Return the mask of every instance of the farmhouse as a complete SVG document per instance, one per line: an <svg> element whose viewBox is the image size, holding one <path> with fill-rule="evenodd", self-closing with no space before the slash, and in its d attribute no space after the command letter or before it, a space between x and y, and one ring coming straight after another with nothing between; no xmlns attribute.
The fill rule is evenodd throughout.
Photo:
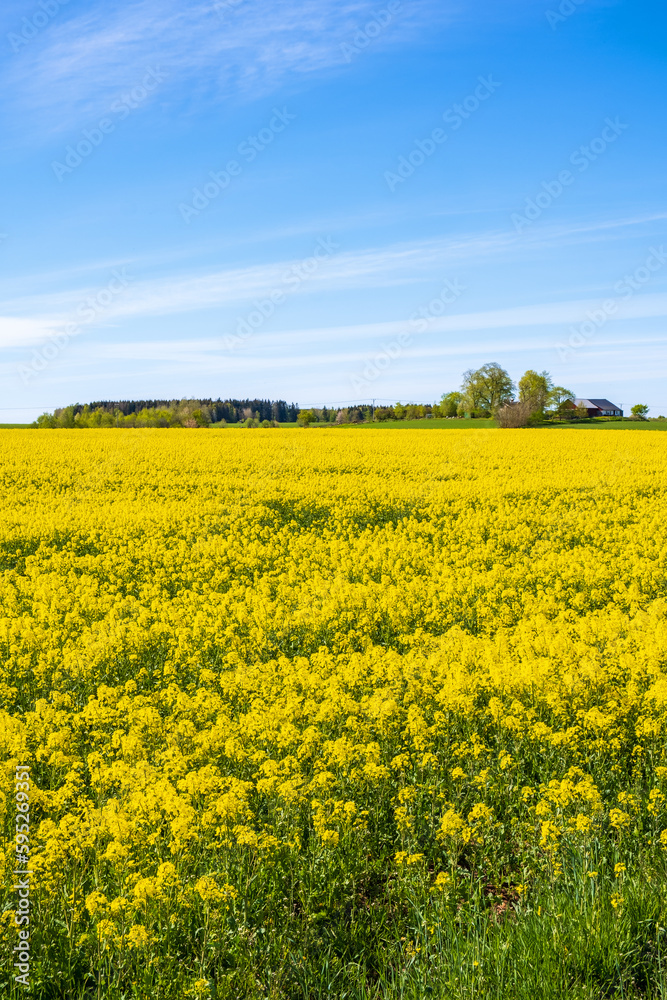
<svg viewBox="0 0 667 1000"><path fill-rule="evenodd" d="M589 417L604 416L623 416L623 411L613 403L606 399L575 399L572 405L577 408L581 408L586 409Z"/></svg>

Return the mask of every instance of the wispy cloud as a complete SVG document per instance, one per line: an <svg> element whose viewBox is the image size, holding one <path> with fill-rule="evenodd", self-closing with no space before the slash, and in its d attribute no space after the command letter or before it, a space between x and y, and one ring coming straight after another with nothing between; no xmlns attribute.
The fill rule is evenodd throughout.
<svg viewBox="0 0 667 1000"><path fill-rule="evenodd" d="M514 238L503 233L446 240L435 240L396 244L388 247L338 253L323 272L314 275L304 288L304 293L356 288L384 287L391 284L423 281L425 268L429 271L492 252L507 245ZM241 268L135 281L124 300L108 310L108 317L154 316L199 310L248 301L255 296L265 294L281 283L285 274L295 263L294 258ZM91 292L90 286L78 286L52 293L30 294L3 302L3 312L39 316L46 325L65 321L67 312Z"/></svg>
<svg viewBox="0 0 667 1000"><path fill-rule="evenodd" d="M339 44L368 20L379 6L370 0L261 0L243 0L235 6L216 11L214 0L184 4L176 0L139 0L119 5L95 3L83 12L64 10L36 39L5 63L4 77L18 95L18 101L32 111L32 127L38 111L51 120L51 128L65 128L98 112L149 65L158 63L167 70L174 89L169 100L176 101L176 91L187 82L188 99L193 107L230 98L247 99L263 95L286 83L297 84L302 77L345 65ZM376 51L411 41L429 24L448 19L450 4L439 5L430 0L403 0L400 15L373 45Z"/></svg>
<svg viewBox="0 0 667 1000"><path fill-rule="evenodd" d="M38 319L10 316L0 316L0 348L4 349L40 343L51 332L51 328L42 320Z"/></svg>
<svg viewBox="0 0 667 1000"><path fill-rule="evenodd" d="M61 272L24 278L20 283L22 294L0 303L0 345L35 344L72 320L72 312L106 281L111 267L126 264L135 277L127 291L105 311L104 324L121 324L134 318L181 314L245 304L282 286L285 275L298 260L288 258L244 267L172 273L167 276L141 278L133 261L104 261L95 269L89 262L69 273ZM384 247L337 252L333 259L306 282L298 294L311 295L357 289L375 289L432 282L446 271L458 271L500 257L509 260L530 256L535 247L560 246L597 240L602 235L657 222L664 216L657 215L538 229L529 238L518 240L513 232L494 231L394 244ZM578 297L563 301L478 312L434 320L428 329L438 332L577 322L598 300ZM621 303L618 318L665 316L664 296L660 293L636 295L631 303ZM401 326L400 318L391 324L372 324L368 327L392 333ZM58 282L58 291L42 291L51 280ZM150 270L151 259L143 259L143 271ZM94 285L90 280L91 273L96 275Z"/></svg>
<svg viewBox="0 0 667 1000"><path fill-rule="evenodd" d="M177 338L94 344L90 348L90 357L101 359L149 360L153 361L188 360L193 364L209 364L213 356L218 357L220 367L227 369L261 363L308 364L316 359L318 364L333 361L357 361L366 357L366 350L355 349L354 345L367 345L399 334L407 329L405 321L385 322L279 331L255 335L252 352L239 351L232 357L222 354L221 339L211 338L187 339ZM581 315L581 310L592 305L592 301L577 300L565 303L545 303L541 305L461 314L432 320L427 331L422 333L413 332L416 344L409 352L412 357L429 357L475 353L479 350L524 350L536 344L536 331L570 322ZM667 317L667 294L637 296L627 303L627 308L620 320L652 319ZM596 339L595 349L608 345L626 346L652 343L665 345L664 335ZM481 337L470 340L469 334L493 333L498 330L515 330L515 336L487 340ZM334 345L349 345L345 350L332 353L326 349ZM304 354L303 347L316 348L316 353ZM553 351L552 343L546 340L544 347ZM431 340L431 335L440 335L436 341Z"/></svg>

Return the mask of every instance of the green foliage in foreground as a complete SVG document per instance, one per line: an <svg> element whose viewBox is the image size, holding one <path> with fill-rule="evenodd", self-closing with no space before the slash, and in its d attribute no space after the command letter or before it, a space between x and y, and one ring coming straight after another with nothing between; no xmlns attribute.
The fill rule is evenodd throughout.
<svg viewBox="0 0 667 1000"><path fill-rule="evenodd" d="M664 871L650 877L614 875L604 863L605 845L600 844L594 875L575 864L560 875L560 889L554 890L547 879L520 898L509 872L480 872L459 866L455 874L459 887L455 893L424 891L425 872L417 866L399 878L378 860L348 853L343 867L312 855L311 868L297 870L277 856L271 869L247 869L247 897L237 900L233 913L217 918L209 911L179 927L164 925L164 940L156 942L149 957L128 953L121 964L100 950L96 980L71 963L38 928L34 936L30 992L5 984L3 997L31 996L46 1000L182 1000L185 996L219 1000L325 1000L332 998L435 1000L554 1000L615 998L657 1000L667 995L667 888ZM184 969L198 953L203 973L198 990ZM69 977L63 984L42 971L69 967Z"/></svg>

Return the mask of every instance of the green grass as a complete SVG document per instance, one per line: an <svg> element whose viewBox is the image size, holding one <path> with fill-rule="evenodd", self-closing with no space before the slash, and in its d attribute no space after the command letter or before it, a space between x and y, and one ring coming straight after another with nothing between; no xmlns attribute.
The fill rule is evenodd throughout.
<svg viewBox="0 0 667 1000"><path fill-rule="evenodd" d="M667 420L661 420L637 421L630 419L615 420L605 421L597 419L592 419L574 423L551 423L540 425L544 427L559 427L565 429L594 429L617 430L659 430L663 431L667 430Z"/></svg>
<svg viewBox="0 0 667 1000"><path fill-rule="evenodd" d="M608 893L589 890L582 896L546 890L543 895L497 918L488 906L459 906L426 900L385 898L388 908L405 908L407 918L392 941L390 935L392 919L389 915L384 935L366 941L361 915L337 931L325 920L303 930L304 937L294 941L290 959L275 954L274 977L267 977L265 988L271 996L271 978L280 980L273 996L293 1000L342 997L376 1000L389 997L404 1000L500 1000L600 1000L606 998L657 1000L667 995L665 903L637 883L627 888L622 910L614 910ZM261 996L261 989L235 992L241 984L230 977L229 983L218 983L218 997Z"/></svg>
<svg viewBox="0 0 667 1000"><path fill-rule="evenodd" d="M419 429L424 430L447 429L489 429L499 427L494 419L479 418L471 419L456 418L450 419L435 419L395 420L370 423L335 425L337 424L313 424L307 429L316 430L345 428L370 429ZM563 422L546 422L537 426L544 429L573 430L620 430L667 431L667 420L637 421L630 419L604 421L597 419L579 421L575 423ZM211 429L247 429L241 423L233 424L211 424ZM0 429L31 429L31 424L0 423ZM297 424L293 422L284 422L279 424L280 428L297 428Z"/></svg>
<svg viewBox="0 0 667 1000"><path fill-rule="evenodd" d="M362 429L417 429L426 430L445 429L454 430L489 429L498 428L497 420L484 418L466 419L461 418L447 419L433 419L397 420L369 423L337 425L312 424L309 430L334 429L340 427ZM553 430L667 430L667 421L641 421L627 420L605 421L593 419L572 423L546 422L537 426L544 429ZM283 427L296 427L293 423L279 425Z"/></svg>
<svg viewBox="0 0 667 1000"><path fill-rule="evenodd" d="M482 429L499 427L496 420L483 418L467 419L460 418L448 419L433 419L398 420L379 422L341 425L345 427L354 427L360 429L421 429L425 430L444 429ZM536 426L544 429L557 430L656 430L667 431L667 420L663 421L609 420L589 419L574 423L564 422L545 422ZM324 425L313 424L310 429L320 428ZM285 427L294 427L294 424L284 424Z"/></svg>
<svg viewBox="0 0 667 1000"><path fill-rule="evenodd" d="M433 418L431 419L394 420L354 425L343 425L348 427L398 429L467 429L492 428L497 427L497 423L494 419Z"/></svg>
<svg viewBox="0 0 667 1000"><path fill-rule="evenodd" d="M467 429L498 428L497 420L484 418L466 419L459 418L449 419L438 419L434 418L398 421L388 421L369 424L347 425L362 428L375 428L418 429L430 430L437 429ZM564 422L545 422L537 426L545 429L576 430L588 429L621 430L667 430L667 420L663 421L608 420L591 419L574 423Z"/></svg>

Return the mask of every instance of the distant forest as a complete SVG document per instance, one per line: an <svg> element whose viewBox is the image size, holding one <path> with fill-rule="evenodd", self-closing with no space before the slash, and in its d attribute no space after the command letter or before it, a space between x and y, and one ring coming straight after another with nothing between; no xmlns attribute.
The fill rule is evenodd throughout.
<svg viewBox="0 0 667 1000"><path fill-rule="evenodd" d="M85 404L78 403L43 414L36 420L36 426L57 428L80 427L143 426L166 427L174 426L203 427L213 424L260 423L274 424L298 421L299 409L297 405L283 400L247 399L243 400L231 399L205 399L183 400L141 400L95 401Z"/></svg>
<svg viewBox="0 0 667 1000"><path fill-rule="evenodd" d="M266 399L227 399L223 400L219 399L179 400L136 400L114 401L97 401L87 404L90 411L99 410L113 413L117 411L126 416L143 410L162 409L176 410L184 403L193 403L199 407L206 407L210 412L211 422L216 423L225 420L229 423L241 422L251 415L261 420L274 420L280 422L296 422L299 411L297 404L288 403L283 400L274 401ZM85 408L77 403L74 407L74 412L80 412Z"/></svg>

